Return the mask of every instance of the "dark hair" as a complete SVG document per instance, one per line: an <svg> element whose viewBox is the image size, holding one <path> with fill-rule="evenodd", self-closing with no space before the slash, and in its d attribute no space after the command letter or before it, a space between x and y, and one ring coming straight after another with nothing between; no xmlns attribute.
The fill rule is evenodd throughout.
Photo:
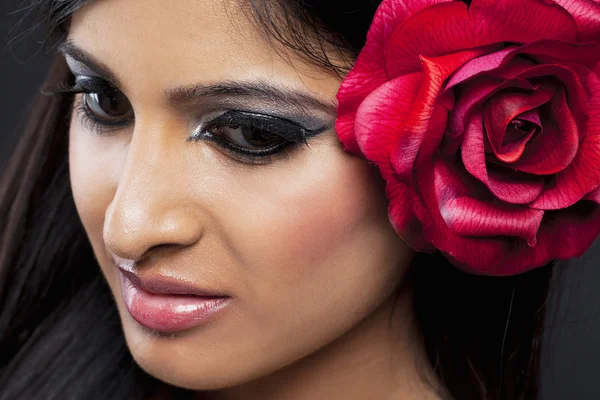
<svg viewBox="0 0 600 400"><path fill-rule="evenodd" d="M97 265L76 211L71 192L67 159L67 135L71 104L67 99L37 95L18 145L0 183L0 350L0 399L141 399L160 390L167 390L178 398L190 393L169 386L147 375L135 364L125 344L115 304ZM431 365L450 396L457 399L532 399L537 398L542 327L552 270L550 265L518 276L498 278L469 275L454 268L439 254L419 254L413 262L410 279L414 289L415 313ZM364 44L367 31L379 1L320 0L248 0L251 15L267 37L296 51L318 66L342 75ZM54 34L65 35L70 15L91 0L33 0L31 6ZM61 81L68 73L64 60L58 56L46 81ZM329 56L331 48L340 50L334 63ZM306 41L307 34L317 41Z"/></svg>

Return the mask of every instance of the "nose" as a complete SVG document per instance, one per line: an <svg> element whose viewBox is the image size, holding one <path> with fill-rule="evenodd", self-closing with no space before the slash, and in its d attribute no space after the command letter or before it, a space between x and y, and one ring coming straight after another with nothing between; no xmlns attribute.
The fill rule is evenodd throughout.
<svg viewBox="0 0 600 400"><path fill-rule="evenodd" d="M103 235L106 246L115 256L130 260L141 260L151 249L164 246L177 247L185 247L193 244L200 240L203 231L202 214L195 200L186 190L185 175L180 172L186 169L181 165L183 158L180 152L186 149L178 143L185 142L180 133L168 132L153 126L154 132L138 133L138 126L133 134L120 176L114 198L106 210ZM174 136L178 139L169 138Z"/></svg>

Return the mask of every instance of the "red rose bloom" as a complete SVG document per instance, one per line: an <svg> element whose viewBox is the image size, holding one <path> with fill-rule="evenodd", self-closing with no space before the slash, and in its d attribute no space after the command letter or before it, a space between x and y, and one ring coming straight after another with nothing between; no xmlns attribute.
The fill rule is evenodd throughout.
<svg viewBox="0 0 600 400"><path fill-rule="evenodd" d="M514 275L542 265L556 258L563 259L581 255L600 233L600 51L600 5L590 0L473 0L470 6L460 1L438 0L384 0L375 16L364 48L339 90L337 132L346 149L359 154L377 164L387 184L390 220L401 237L417 250L439 249L458 266L471 272L490 275Z"/></svg>

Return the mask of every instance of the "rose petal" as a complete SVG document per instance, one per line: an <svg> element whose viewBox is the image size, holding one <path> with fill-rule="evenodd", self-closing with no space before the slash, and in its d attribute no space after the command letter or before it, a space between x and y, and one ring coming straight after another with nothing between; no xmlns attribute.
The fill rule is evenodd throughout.
<svg viewBox="0 0 600 400"><path fill-rule="evenodd" d="M468 9L465 3L459 1L439 4L428 8L414 15L394 32L387 46L386 65L385 69L390 77L420 70L419 55L434 57L455 52L459 50L509 42L520 43L530 43L542 39L559 40L569 42L576 42L577 28L575 22L568 12L556 5L536 0L505 0L486 3L475 0Z"/></svg>
<svg viewBox="0 0 600 400"><path fill-rule="evenodd" d="M475 59L467 63L456 72L449 80L446 90L451 88L478 74L493 71L492 76L501 76L507 78L513 78L530 68L543 64L563 64L568 65L574 62L590 70L597 68L600 63L598 55L600 51L600 43L570 43L554 40L544 39L521 46L510 46L498 51ZM502 73L496 73L495 69L499 69Z"/></svg>
<svg viewBox="0 0 600 400"><path fill-rule="evenodd" d="M544 212L539 210L533 210L526 207L506 204L490 198L486 200L469 195L469 191L485 195L485 191L477 190L477 186L464 177L461 177L459 172L445 161L437 160L435 167L435 188L441 215L447 225L453 233L459 236L510 236L523 238L533 247L536 242L536 234L541 222Z"/></svg>
<svg viewBox="0 0 600 400"><path fill-rule="evenodd" d="M585 195L583 199L593 201L599 204L600 204L600 187L598 187L598 188L592 191Z"/></svg>
<svg viewBox="0 0 600 400"><path fill-rule="evenodd" d="M417 140L422 140L425 136L425 134L430 135L430 131L435 131L444 130L447 123L448 113L442 106L436 105L429 121L428 130L421 135L416 136L406 135L407 132L412 132L408 130L404 131L405 136L400 137L397 145L393 150L391 156L392 166L400 178L412 181L412 177L414 173L414 161L420 149ZM414 143L414 147L409 147L410 143Z"/></svg>
<svg viewBox="0 0 600 400"><path fill-rule="evenodd" d="M452 0L386 0L381 3L374 16L367 37L367 45L365 49L369 54L369 60L381 66L384 64L385 46L397 28L413 15L433 5L443 3Z"/></svg>
<svg viewBox="0 0 600 400"><path fill-rule="evenodd" d="M569 207L578 201L586 194L600 186L600 79L590 72L585 86L595 92L588 102L588 115L589 119L586 128L582 135L577 154L569 166L564 170L555 175L554 183L548 186L542 194L530 206L534 208L546 210L559 209Z"/></svg>
<svg viewBox="0 0 600 400"><path fill-rule="evenodd" d="M347 151L360 155L360 150L355 138L354 126L355 114L361 102L376 88L386 82L388 78L384 69L384 53L385 45L396 28L412 15L425 8L449 0L389 0L383 2L375 14L367 36L367 42L358 57L353 68L348 74L342 83L337 95L338 105L336 127L337 134Z"/></svg>
<svg viewBox="0 0 600 400"><path fill-rule="evenodd" d="M492 167L489 171L485 158L483 123L480 115L474 115L470 121L465 132L464 140L461 153L463 163L468 172L485 184L490 191L499 199L508 203L517 204L526 204L531 202L537 198L542 192L544 185L544 181L542 178L519 173L503 174Z"/></svg>
<svg viewBox="0 0 600 400"><path fill-rule="evenodd" d="M553 0L558 4L567 10L574 18L577 24L578 30L578 37L580 41L592 41L597 40L600 36L600 5L590 0Z"/></svg>
<svg viewBox="0 0 600 400"><path fill-rule="evenodd" d="M535 125L541 127L542 123L539 114L538 109L532 109L516 116L515 119L526 121L530 122ZM505 136L504 141L510 140ZM508 135L508 132L505 134Z"/></svg>
<svg viewBox="0 0 600 400"><path fill-rule="evenodd" d="M400 237L405 240L413 250L431 252L435 250L430 243L427 243L422 236L420 222L416 217L412 209L412 198L416 195L412 186L408 185L392 176L387 183L386 190L387 196L390 201L388 212L389 218L392 225Z"/></svg>
<svg viewBox="0 0 600 400"><path fill-rule="evenodd" d="M565 260L575 257L579 257L594 243L600 232L600 206L590 202L582 202L568 209L557 211L546 211L538 233L538 244L533 248L520 243L515 244L501 259L496 261L494 265L485 266L477 272L482 274L498 276L503 275L515 275L546 264L555 259ZM473 273L473 269L463 265L457 265Z"/></svg>
<svg viewBox="0 0 600 400"><path fill-rule="evenodd" d="M513 53L508 55L507 59L518 54L526 55L530 59L535 60L537 64L561 64L564 62L575 62L591 70L596 68L600 62L598 55L600 48L600 44L596 43L570 43L562 41L550 40L546 39L522 46L514 50Z"/></svg>
<svg viewBox="0 0 600 400"><path fill-rule="evenodd" d="M459 236L478 237L499 236L504 235L514 237L520 237L526 240L529 246L535 246L537 241L536 235L543 216L543 211L533 210L526 207L519 209L512 209L504 205L492 204L469 197L462 197L448 201L441 209L442 216L452 232Z"/></svg>
<svg viewBox="0 0 600 400"><path fill-rule="evenodd" d="M466 63L461 67L451 76L446 85L446 90L447 90L482 72L489 71L497 68L504 62L506 55L513 54L513 50L519 47L513 46L509 46L503 49L474 59Z"/></svg>
<svg viewBox="0 0 600 400"><path fill-rule="evenodd" d="M363 101L356 114L355 126L357 142L361 150L367 159L376 162L384 175L387 180L391 172L390 155L392 148L397 142L399 133L406 123L407 117L421 84L422 77L421 73L408 74L387 82L376 89Z"/></svg>
<svg viewBox="0 0 600 400"><path fill-rule="evenodd" d="M566 90L567 98L567 102L572 113L578 124L579 130L583 131L587 118L586 113L589 98L595 90L588 90L581 80L587 81L585 77L590 74L589 70L575 64L563 65L550 64L548 65L539 65L520 71L516 76L512 73L504 75L507 79L510 78L531 79L543 77L552 77L561 82ZM497 70L493 72L498 73L509 72L505 71Z"/></svg>
<svg viewBox="0 0 600 400"><path fill-rule="evenodd" d="M544 122L544 131L528 143L522 157L511 165L515 169L533 174L544 175L549 175L557 173L568 167L576 156L579 146L579 135L577 125L567 105L564 90L560 90L553 98L549 105L548 115Z"/></svg>
<svg viewBox="0 0 600 400"><path fill-rule="evenodd" d="M502 256L507 249L505 243L498 239L485 240L481 239L466 239L456 235L449 229L439 211L439 206L435 189L435 183L434 164L439 144L444 134L443 130L431 130L431 136L422 145L416 161L415 181L419 196L412 197L413 211L422 224L422 230L425 240L431 243L437 248L453 257L458 256L454 260L459 263L468 261L471 266L471 271L483 269Z"/></svg>
<svg viewBox="0 0 600 400"><path fill-rule="evenodd" d="M366 96L379 86L385 83L387 79L382 69L369 72L367 69L360 69L367 64L357 64L358 68L351 71L343 82L337 94L338 106L337 112L336 129L337 134L345 149L350 152L360 154L360 150L356 140L354 126L356 115L356 111Z"/></svg>
<svg viewBox="0 0 600 400"><path fill-rule="evenodd" d="M464 125L468 117L470 111L476 108L476 106L488 97L504 89L511 88L534 90L533 86L525 80L519 79L500 80L497 78L483 75L472 79L465 88L461 87L457 88L457 95L458 99L455 106L451 112L448 127L449 134L454 135L460 135L464 130Z"/></svg>
<svg viewBox="0 0 600 400"><path fill-rule="evenodd" d="M432 119L434 106L447 77L461 65L480 54L481 50L468 50L433 59L422 58L424 72L420 88L407 116L403 130L398 133L399 137L397 145L391 155L392 164L397 174L406 182L410 182L413 171L413 163L422 140L428 130ZM448 112L439 110L440 118L444 118L443 123L445 125Z"/></svg>
<svg viewBox="0 0 600 400"><path fill-rule="evenodd" d="M600 233L600 207L591 202L587 202L594 207L579 204L569 209L556 212L546 212L537 235L537 245L531 248L523 239L506 237L468 238L455 235L448 227L440 214L434 187L434 176L433 161L438 148L435 139L430 147L425 141L417 160L418 167L416 173L420 196L413 198L413 209L421 222L425 239L439 249L458 267L472 273L497 276L506 276L518 274L543 265L555 258L565 259L581 255Z"/></svg>
<svg viewBox="0 0 600 400"><path fill-rule="evenodd" d="M338 116L335 123L335 130L339 139L343 145L344 149L348 152L361 155L361 153L358 144L356 143L356 139L354 129L355 115L355 111L343 112L338 111Z"/></svg>
<svg viewBox="0 0 600 400"><path fill-rule="evenodd" d="M564 260L582 255L596 239L600 232L600 206L592 202L583 201L567 209L558 211L546 211L544 219L538 233L538 244L531 255L514 253L512 258L517 262L532 265L542 265L553 259L559 259ZM523 257L523 260L519 261L517 257Z"/></svg>
<svg viewBox="0 0 600 400"><path fill-rule="evenodd" d="M502 152L506 153L512 151L514 147L520 147L522 143L527 143L532 136L536 133L540 134L543 132L542 123L539 114L540 110L536 108L517 115L511 124L507 128L502 144ZM518 124L525 128L529 128L525 136L523 129L518 129ZM531 123L528 126L523 125L527 122Z"/></svg>
<svg viewBox="0 0 600 400"><path fill-rule="evenodd" d="M487 134L494 153L499 160L509 163L516 161L525 149L525 142L517 143L517 146L502 146L508 125L513 120L520 114L538 107L548 102L553 97L553 89L548 87L543 86L531 93L520 91L505 90L491 97L488 102L484 105L484 122Z"/></svg>
<svg viewBox="0 0 600 400"><path fill-rule="evenodd" d="M498 263L511 250L509 241L504 238L465 238L454 234L446 224L440 213L434 188L433 170L432 165L428 168L423 158L423 167L418 169L417 176L421 197L413 199L413 208L418 219L422 222L423 236L437 248L448 256L451 261L458 265L468 265L465 269L472 273L503 274L506 269L510 269L509 265L498 268Z"/></svg>
<svg viewBox="0 0 600 400"><path fill-rule="evenodd" d="M544 186L544 179L541 177L512 170L506 167L490 163L487 167L487 173L488 177L487 186L497 198L508 203L515 204L526 204L530 203L534 200L542 193Z"/></svg>
<svg viewBox="0 0 600 400"><path fill-rule="evenodd" d="M521 74L529 69L537 66L537 64L519 55L515 57L511 58L511 55L505 57L504 61L509 60L507 63L503 62L501 66L494 70L490 71L485 75L487 75L504 79L513 79L517 78Z"/></svg>

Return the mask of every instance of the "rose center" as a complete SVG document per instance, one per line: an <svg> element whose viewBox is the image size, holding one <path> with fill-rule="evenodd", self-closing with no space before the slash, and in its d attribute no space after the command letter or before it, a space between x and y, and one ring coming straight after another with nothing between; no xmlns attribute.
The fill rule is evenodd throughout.
<svg viewBox="0 0 600 400"><path fill-rule="evenodd" d="M533 122L521 119L515 119L510 122L507 128L502 144L505 145L518 142L529 135L535 134L538 130L538 125Z"/></svg>

